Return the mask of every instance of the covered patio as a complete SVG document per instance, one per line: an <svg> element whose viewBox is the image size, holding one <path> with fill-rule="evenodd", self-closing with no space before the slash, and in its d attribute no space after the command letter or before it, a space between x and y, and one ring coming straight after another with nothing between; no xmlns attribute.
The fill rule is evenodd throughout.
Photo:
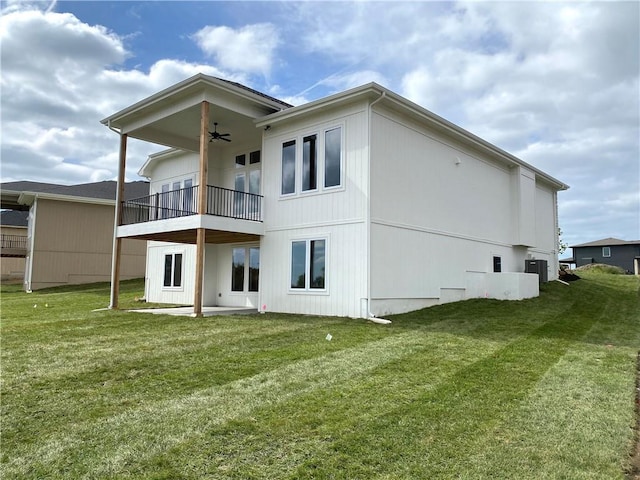
<svg viewBox="0 0 640 480"><path fill-rule="evenodd" d="M262 224L262 196L215 185L216 177L209 174L209 164L222 155L231 146L261 143L262 133L254 124L253 120L292 106L239 84L202 74L198 74L101 120L103 124L118 134L120 138L118 180L114 233L110 308L118 308L121 249L122 238L196 244L195 289L193 315L203 315L202 293L204 262L204 247L206 243L226 243L234 241L257 241L264 232ZM199 166L194 185L170 190L135 199L124 201L123 190L127 165L127 142L129 137L176 149L197 152L199 156Z"/></svg>

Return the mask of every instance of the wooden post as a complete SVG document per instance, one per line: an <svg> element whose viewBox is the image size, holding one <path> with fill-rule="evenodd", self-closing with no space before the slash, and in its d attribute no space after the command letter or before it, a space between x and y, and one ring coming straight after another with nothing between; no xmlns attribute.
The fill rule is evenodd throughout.
<svg viewBox="0 0 640 480"><path fill-rule="evenodd" d="M204 100L201 105L200 155L199 170L198 205L197 211L198 215L206 215L207 195L208 159L208 151L209 103ZM195 289L194 296L194 314L197 316L202 316L203 292L204 264L205 237L206 233L204 228L197 228L196 249Z"/></svg>
<svg viewBox="0 0 640 480"><path fill-rule="evenodd" d="M114 231L112 257L111 288L110 301L109 309L118 309L121 255L122 239L117 236L117 229L122 220L122 208L121 203L124 198L124 189L126 162L127 134L120 133L120 143L119 164L118 177L116 191L114 223Z"/></svg>

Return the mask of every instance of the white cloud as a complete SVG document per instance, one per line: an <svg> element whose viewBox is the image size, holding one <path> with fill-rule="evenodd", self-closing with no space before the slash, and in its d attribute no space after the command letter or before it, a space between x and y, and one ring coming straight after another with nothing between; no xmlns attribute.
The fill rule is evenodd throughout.
<svg viewBox="0 0 640 480"><path fill-rule="evenodd" d="M206 26L194 34L193 38L201 49L208 55L216 59L223 68L238 72L249 73L256 73L268 76L274 61L274 53L279 43L279 34L274 25L267 23L248 25L237 30L226 26Z"/></svg>
<svg viewBox="0 0 640 480"><path fill-rule="evenodd" d="M2 181L22 179L79 182L95 177L113 178L117 172L117 136L98 123L100 119L148 95L201 71L249 85L256 75L266 78L257 88L294 104L375 80L572 185L570 190L559 194L560 221L566 242L577 243L612 236L631 239L640 235L640 147L638 138L640 101L640 5L636 2L466 2L454 3L432 2L267 2L258 6L266 11L262 23L240 26L211 25L200 29L190 37L216 66L157 57L147 70L124 68L125 62L136 54L126 48L132 42L105 27L85 24L72 15L56 13L56 4L7 2L0 23L2 47ZM132 179L149 152L161 148L133 141L129 145L128 177Z"/></svg>
<svg viewBox="0 0 640 480"><path fill-rule="evenodd" d="M148 71L122 69L121 65L131 53L126 50L122 39L104 27L87 25L71 14L35 9L20 9L14 5L4 11L0 28L0 38L2 42L2 181L26 180L42 180L66 184L111 179L117 176L118 139L115 134L99 123L101 119L149 95L200 72L242 82L246 79L240 75L231 75L212 66L167 59L158 60ZM137 179L137 171L149 153L164 148L131 139L128 149L127 179Z"/></svg>

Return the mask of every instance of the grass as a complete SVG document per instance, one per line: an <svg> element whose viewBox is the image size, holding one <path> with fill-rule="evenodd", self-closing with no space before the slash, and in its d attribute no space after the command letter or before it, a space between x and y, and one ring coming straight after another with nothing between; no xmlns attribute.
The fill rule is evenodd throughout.
<svg viewBox="0 0 640 480"><path fill-rule="evenodd" d="M349 319L275 314L195 318L94 310L108 305L108 285L55 288L26 295L13 286L2 287L2 426L0 476L4 478L293 479L317 478L410 479L416 478L623 479L629 475L636 417L634 401L640 333L640 286L637 277L582 271L582 279L568 287L555 282L543 285L541 297L515 303L483 299L446 305L394 317L391 325L385 326ZM135 307L143 289L141 282L123 282L121 305Z"/></svg>

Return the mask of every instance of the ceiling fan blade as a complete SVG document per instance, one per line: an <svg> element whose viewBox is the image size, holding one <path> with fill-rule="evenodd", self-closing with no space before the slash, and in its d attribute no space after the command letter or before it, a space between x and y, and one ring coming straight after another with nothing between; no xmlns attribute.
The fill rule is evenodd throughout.
<svg viewBox="0 0 640 480"><path fill-rule="evenodd" d="M227 142L231 142L231 140L227 138L225 138L221 136L220 138L219 136L219 139Z"/></svg>

